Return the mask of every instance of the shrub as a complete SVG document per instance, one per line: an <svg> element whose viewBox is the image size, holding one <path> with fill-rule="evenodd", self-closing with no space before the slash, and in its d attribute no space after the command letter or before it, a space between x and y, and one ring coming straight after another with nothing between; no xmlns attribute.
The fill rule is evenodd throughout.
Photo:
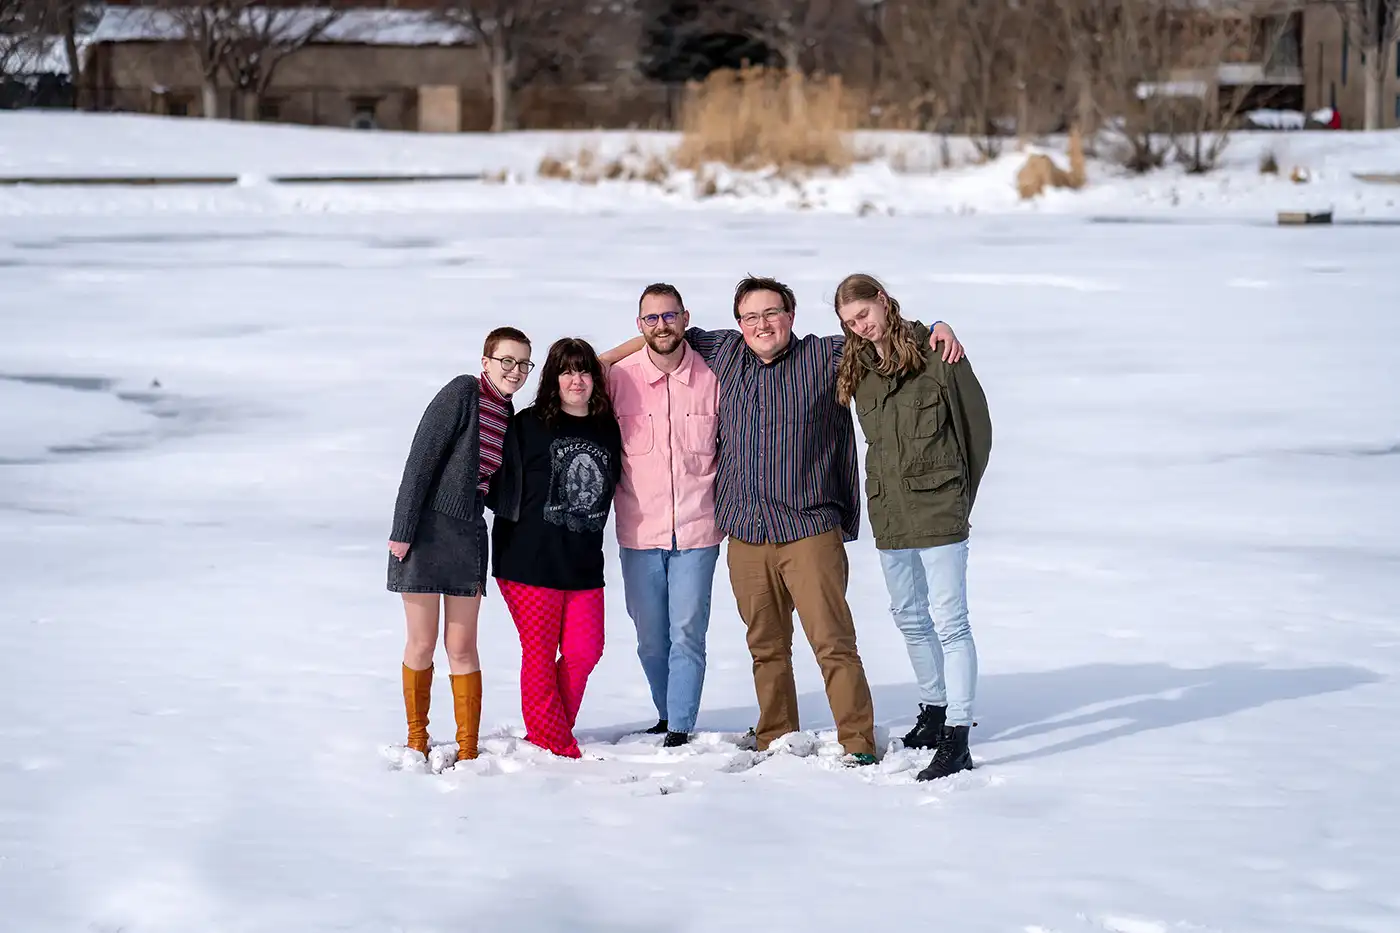
<svg viewBox="0 0 1400 933"><path fill-rule="evenodd" d="M860 108L855 97L846 90L839 77L808 78L798 72L751 67L740 70L722 70L711 73L703 82L689 85L682 106L682 140L672 157L678 167L694 169L712 161L747 170L775 167L783 172L798 168L847 169L854 160L849 133L855 128Z"/></svg>

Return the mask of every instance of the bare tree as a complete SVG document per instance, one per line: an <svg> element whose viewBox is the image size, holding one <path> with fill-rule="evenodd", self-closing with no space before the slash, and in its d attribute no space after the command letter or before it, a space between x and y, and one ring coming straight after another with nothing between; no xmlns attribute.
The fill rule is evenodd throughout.
<svg viewBox="0 0 1400 933"><path fill-rule="evenodd" d="M260 104L279 66L289 57L324 36L343 16L342 10L301 7L256 6L242 9L227 21L231 33L222 63L238 97L242 119L256 119Z"/></svg>
<svg viewBox="0 0 1400 933"><path fill-rule="evenodd" d="M44 38L38 4L25 0L0 0L0 76L5 76L21 69L27 69L41 47Z"/></svg>
<svg viewBox="0 0 1400 933"><path fill-rule="evenodd" d="M1005 115L1010 83L1007 77L1017 11L1012 4L998 0L984 0L984 2L965 2L958 5L956 19L961 50L965 55L967 83L965 115L977 149L986 158L993 158L1000 154L1002 129L997 119Z"/></svg>
<svg viewBox="0 0 1400 933"><path fill-rule="evenodd" d="M61 51L73 93L72 102L76 108L85 104L86 87L83 59L79 52L79 36L93 28L101 15L101 5L70 0L0 0L0 74L8 73L11 68L53 67L56 52Z"/></svg>
<svg viewBox="0 0 1400 933"><path fill-rule="evenodd" d="M1065 121L1064 91L1066 75L1070 67L1069 57L1055 33L1060 23L1054 0L1022 0L1013 5L1005 36L1010 79L1009 91L1014 97L1017 133L1022 142L1043 132L1059 129Z"/></svg>
<svg viewBox="0 0 1400 933"><path fill-rule="evenodd" d="M41 0L45 31L63 44L64 55L73 92L73 105L79 109L85 108L87 89L84 71L84 62L79 50L78 37L94 28L102 14L102 5L76 0Z"/></svg>
<svg viewBox="0 0 1400 933"><path fill-rule="evenodd" d="M444 18L469 30L477 39L486 53L493 106L492 132L514 130L518 125L516 94L581 43L571 29L588 29L587 15L593 5L580 0L447 0L440 12Z"/></svg>
<svg viewBox="0 0 1400 933"><path fill-rule="evenodd" d="M1104 46L1109 32L1114 26L1114 9L1117 5L1116 0L1055 0L1060 20L1048 31L1052 40L1060 43L1065 53L1065 89L1072 107L1072 123L1078 126L1091 150L1099 127L1098 93L1103 81L1104 61Z"/></svg>
<svg viewBox="0 0 1400 933"><path fill-rule="evenodd" d="M1170 76L1180 60L1173 10L1156 0L1120 0L1105 6L1107 20L1100 48L1103 78L1098 100L1106 135L1119 145L1118 160L1133 171L1145 172L1162 166L1171 150L1170 132L1173 120L1185 100L1204 98L1208 89L1202 80L1172 80Z"/></svg>
<svg viewBox="0 0 1400 933"><path fill-rule="evenodd" d="M882 86L876 89L883 99L887 94L893 107L906 110L916 128L929 131L946 129L946 118L960 110L967 76L957 13L964 0L886 0L878 20ZM937 48L940 53L931 55L929 50Z"/></svg>
<svg viewBox="0 0 1400 933"><path fill-rule="evenodd" d="M1229 60L1231 47L1238 37L1231 35L1231 26L1259 32L1260 43L1249 42L1263 51L1262 69L1267 73L1283 38L1290 30L1289 16L1257 17L1247 12L1241 17L1218 16L1190 33L1188 41L1190 61L1207 80L1209 92L1199 105L1179 112L1173 126L1173 144L1177 160L1191 173L1206 173L1215 168L1228 145L1242 109L1257 86L1257 82L1242 82L1224 86L1219 79L1222 65Z"/></svg>
<svg viewBox="0 0 1400 933"><path fill-rule="evenodd" d="M1400 40L1400 0L1325 0L1341 16L1351 42L1362 50L1364 65L1364 128L1369 131L1383 127L1382 93L1394 51Z"/></svg>
<svg viewBox="0 0 1400 933"><path fill-rule="evenodd" d="M712 0L701 4L700 24L707 28L745 36L776 53L785 70L808 73L825 48L843 43L839 41L861 31L870 1L854 0Z"/></svg>
<svg viewBox="0 0 1400 933"><path fill-rule="evenodd" d="M169 29L173 35L187 44L195 55L201 77L202 116L208 120L221 117L219 90L221 77L225 71L239 33L238 21L242 13L254 5L255 0L200 0L196 4L183 0L165 0L165 7L146 11L156 29Z"/></svg>

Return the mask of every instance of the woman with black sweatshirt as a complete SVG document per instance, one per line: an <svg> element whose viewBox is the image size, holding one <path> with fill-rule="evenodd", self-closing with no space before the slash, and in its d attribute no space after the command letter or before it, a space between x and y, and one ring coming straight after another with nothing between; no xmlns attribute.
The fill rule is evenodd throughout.
<svg viewBox="0 0 1400 933"><path fill-rule="evenodd" d="M515 416L508 434L506 461L519 463L520 470L503 471L493 489L493 574L518 630L522 651L521 696L528 741L563 757L582 757L573 730L588 677L602 656L604 637L604 575L603 534L621 472L621 436L605 386L604 369L592 347L583 340L564 338L552 345L544 365L535 403Z"/></svg>

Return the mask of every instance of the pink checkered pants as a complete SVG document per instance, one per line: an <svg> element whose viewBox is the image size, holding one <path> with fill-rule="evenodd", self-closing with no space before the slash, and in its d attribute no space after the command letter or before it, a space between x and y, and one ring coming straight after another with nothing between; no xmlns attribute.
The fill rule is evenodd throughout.
<svg viewBox="0 0 1400 933"><path fill-rule="evenodd" d="M580 758L581 753L573 731L588 677L600 659L604 648L604 590L568 591L524 585L499 578L498 586L517 628L522 647L521 700L528 741L563 757Z"/></svg>

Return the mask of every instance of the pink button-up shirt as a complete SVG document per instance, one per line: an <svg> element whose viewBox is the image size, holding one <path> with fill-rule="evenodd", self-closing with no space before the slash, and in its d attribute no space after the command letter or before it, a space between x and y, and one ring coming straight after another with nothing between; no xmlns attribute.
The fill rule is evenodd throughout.
<svg viewBox="0 0 1400 933"><path fill-rule="evenodd" d="M680 366L670 375L653 365L646 347L617 363L608 372L609 389L621 430L623 475L615 496L616 530L619 546L631 549L671 549L673 533L676 547L683 550L718 545L724 537L716 528L714 509L714 485L717 473L718 385L715 375L696 352L687 346Z"/></svg>

